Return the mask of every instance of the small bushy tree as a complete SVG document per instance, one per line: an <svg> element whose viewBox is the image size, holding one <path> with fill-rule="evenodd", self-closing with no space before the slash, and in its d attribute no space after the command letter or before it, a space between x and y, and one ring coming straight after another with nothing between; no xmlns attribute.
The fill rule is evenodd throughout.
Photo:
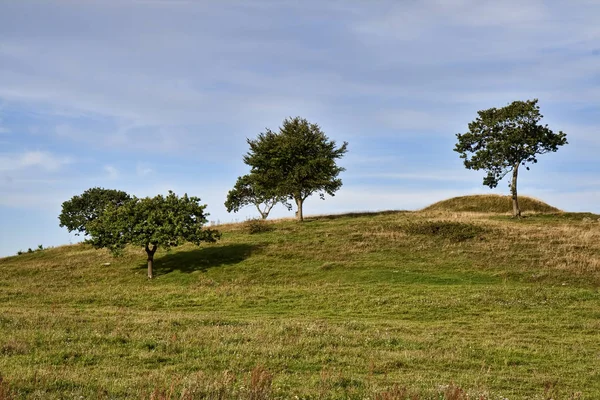
<svg viewBox="0 0 600 400"><path fill-rule="evenodd" d="M75 235L88 234L88 224L98 218L109 204L118 207L131 200L131 196L124 191L95 187L84 191L81 195L73 196L70 200L63 202L61 214L59 215L60 227L66 227L69 232L76 231Z"/></svg>
<svg viewBox="0 0 600 400"><path fill-rule="evenodd" d="M529 170L527 163L537 163L537 155L558 151L559 147L567 144L566 134L561 131L555 133L546 126L538 123L543 118L537 105L538 100L516 101L503 108L494 108L478 111L478 118L469 124L469 132L456 135L458 140L454 150L460 154L466 168L476 170L483 170L488 172L482 183L494 189L505 175L512 172L512 179L510 185L513 207L513 217L518 218L521 214L518 202L517 191L517 179L520 166L525 166Z"/></svg>
<svg viewBox="0 0 600 400"><path fill-rule="evenodd" d="M317 192L323 200L326 193L332 196L342 185L342 181L338 176L345 169L336 165L336 160L341 158L347 151L347 141L337 148L336 142L329 139L317 124L309 123L305 118L295 117L284 120L282 125L277 133L268 129L254 140L247 139L251 150L244 156L244 162L251 167L251 174L259 186L266 189L272 196L283 197L297 203L297 219L303 221L303 204L306 198Z"/></svg>
<svg viewBox="0 0 600 400"><path fill-rule="evenodd" d="M277 203L281 203L290 208L292 207L286 201L286 196L278 196L266 189L261 187L254 175L245 175L238 178L233 189L229 191L225 202L225 206L228 212L237 212L242 208L249 205L254 205L260 214L262 219L266 219L272 209Z"/></svg>
<svg viewBox="0 0 600 400"><path fill-rule="evenodd" d="M121 207L109 205L99 217L88 224L88 232L91 237L89 241L95 248L107 248L114 254L118 254L126 245L130 244L143 247L147 253L148 269L148 278L153 278L153 270L154 254L159 246L168 249L189 242L199 245L203 242L213 242L220 238L220 234L217 230L203 229L203 225L207 222L205 210L206 205L201 205L199 197L188 197L186 193L180 198L170 190L167 196L158 195L152 198L133 198Z"/></svg>

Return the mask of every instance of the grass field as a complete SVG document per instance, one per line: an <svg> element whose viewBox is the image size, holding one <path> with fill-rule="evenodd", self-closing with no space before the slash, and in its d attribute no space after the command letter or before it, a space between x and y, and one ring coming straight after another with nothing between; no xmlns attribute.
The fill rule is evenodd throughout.
<svg viewBox="0 0 600 400"><path fill-rule="evenodd" d="M146 280L144 250L130 248L121 259L83 245L64 246L0 260L0 398L152 398L156 399L225 398L495 399L600 399L600 220L592 214L532 214L519 221L502 214L438 211L394 212L311 218L307 222L283 221L222 226L223 239L215 245L186 246L157 254L155 280Z"/></svg>

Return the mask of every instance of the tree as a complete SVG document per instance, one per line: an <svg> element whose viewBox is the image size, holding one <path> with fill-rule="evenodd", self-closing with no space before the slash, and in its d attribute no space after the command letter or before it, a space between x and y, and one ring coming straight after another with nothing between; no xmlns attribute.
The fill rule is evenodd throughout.
<svg viewBox="0 0 600 400"><path fill-rule="evenodd" d="M200 205L200 199L196 197L188 197L186 193L180 198L170 190L167 196L159 195L153 198L138 198L134 197L124 205L119 207L110 204L98 218L88 224L88 231L91 237L89 241L95 248L107 248L114 254L118 254L126 245L131 244L143 247L147 253L148 269L148 278L153 278L153 270L154 254L159 246L169 249L190 241L198 246L202 242L214 242L221 237L218 231L203 228L208 214L204 212L206 205Z"/></svg>
<svg viewBox="0 0 600 400"><path fill-rule="evenodd" d="M278 196L270 192L266 189L260 186L254 175L245 175L238 178L233 189L229 191L225 203L228 212L237 212L242 208L249 205L254 205L257 209L263 219L267 218L271 210L277 203L285 204L288 208L292 207L286 201L285 196Z"/></svg>
<svg viewBox="0 0 600 400"><path fill-rule="evenodd" d="M99 217L106 207L110 204L119 207L131 200L131 196L124 191L95 187L85 191L80 195L72 197L70 200L63 202L61 215L59 215L60 227L66 227L69 232L76 231L75 235L88 234L87 225Z"/></svg>
<svg viewBox="0 0 600 400"><path fill-rule="evenodd" d="M545 125L537 124L543 117L540 113L537 99L524 101L516 101L500 109L494 108L478 111L478 118L469 124L469 132L457 135L458 142L454 150L459 153L467 169L487 171L487 175L483 180L484 185L494 188L503 177L512 171L512 179L510 184L513 206L513 217L520 218L521 213L518 202L517 193L517 181L519 166L524 166L528 163L537 163L537 155L558 151L558 147L567 144L566 134L561 131L555 133Z"/></svg>
<svg viewBox="0 0 600 400"><path fill-rule="evenodd" d="M296 203L298 220L303 221L303 202L314 193L318 193L323 200L326 193L332 196L342 185L342 181L337 176L346 169L336 166L336 160L342 157L347 151L347 141L341 147L336 147L336 141L330 141L317 124L310 123L305 119L297 117L285 119L277 134L268 129L254 140L247 139L250 149L244 157L244 162L251 167L251 174L259 186L266 189L275 196L284 197Z"/></svg>

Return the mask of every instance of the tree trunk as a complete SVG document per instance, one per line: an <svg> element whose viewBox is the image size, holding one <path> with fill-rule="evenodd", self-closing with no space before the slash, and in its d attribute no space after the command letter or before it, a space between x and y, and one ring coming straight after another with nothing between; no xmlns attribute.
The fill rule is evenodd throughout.
<svg viewBox="0 0 600 400"><path fill-rule="evenodd" d="M148 278L151 279L153 278L153 269L154 255L158 246L155 244L153 244L151 249L146 243L145 249L148 257L147 256L148 268Z"/></svg>
<svg viewBox="0 0 600 400"><path fill-rule="evenodd" d="M303 200L301 196L297 196L296 199L297 209L296 216L299 221L303 221L303 204L304 198Z"/></svg>
<svg viewBox="0 0 600 400"><path fill-rule="evenodd" d="M517 193L517 182L519 163L518 163L514 166L513 171L513 173L511 185L511 190L513 210L513 218L520 218L521 216L521 211L519 207Z"/></svg>
<svg viewBox="0 0 600 400"><path fill-rule="evenodd" d="M255 204L256 207L261 216L262 219L266 219L268 215L268 212L264 212L260 207L259 204Z"/></svg>

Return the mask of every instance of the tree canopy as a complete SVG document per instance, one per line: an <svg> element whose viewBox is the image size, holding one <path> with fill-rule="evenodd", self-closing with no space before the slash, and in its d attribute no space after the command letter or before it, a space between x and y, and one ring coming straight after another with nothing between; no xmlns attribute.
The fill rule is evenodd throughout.
<svg viewBox="0 0 600 400"><path fill-rule="evenodd" d="M249 205L254 205L257 209L263 219L266 219L272 209L277 203L281 203L289 207L292 207L286 201L286 196L278 196L271 191L261 186L257 180L255 175L250 174L238 178L233 189L229 191L225 202L225 206L228 212L237 212L242 208Z"/></svg>
<svg viewBox="0 0 600 400"><path fill-rule="evenodd" d="M131 200L131 196L124 191L95 187L84 191L81 195L73 196L70 200L63 202L61 214L59 215L60 227L66 227L69 232L77 231L76 235L83 233L84 235L88 234L88 224L98 218L109 204L118 207L123 205Z"/></svg>
<svg viewBox="0 0 600 400"><path fill-rule="evenodd" d="M206 205L201 205L199 197L188 197L186 193L180 198L170 190L167 196L158 195L152 198L138 198L134 197L124 205L119 207L110 204L100 216L88 224L88 232L91 237L89 241L95 248L107 248L117 255L126 245L130 244L143 247L148 255L148 277L153 278L153 268L154 254L159 246L168 249L189 242L199 245L203 242L215 242L220 236L218 231L203 228L208 214L204 212Z"/></svg>
<svg viewBox="0 0 600 400"><path fill-rule="evenodd" d="M254 140L248 139L250 150L244 157L244 162L251 167L251 175L258 186L267 190L270 195L277 197L282 197L294 201L298 207L297 218L303 221L303 204L306 198L317 192L323 200L326 193L332 196L342 185L342 181L338 176L345 169L336 165L336 160L341 158L347 151L347 141L337 148L336 142L328 138L317 124L309 123L304 117L286 118L277 133L268 129Z"/></svg>
<svg viewBox="0 0 600 400"><path fill-rule="evenodd" d="M512 172L512 179L510 184L513 203L513 217L519 217L521 213L518 205L517 190L517 180L519 166L537 162L538 155L557 151L559 147L567 144L566 134L561 131L555 133L546 126L538 123L543 117L537 104L539 100L516 101L503 108L494 108L478 111L478 117L468 125L469 131L463 134L456 134L458 141L454 149L464 161L465 168L469 169L486 171L487 175L483 178L483 184L495 188L503 177Z"/></svg>

